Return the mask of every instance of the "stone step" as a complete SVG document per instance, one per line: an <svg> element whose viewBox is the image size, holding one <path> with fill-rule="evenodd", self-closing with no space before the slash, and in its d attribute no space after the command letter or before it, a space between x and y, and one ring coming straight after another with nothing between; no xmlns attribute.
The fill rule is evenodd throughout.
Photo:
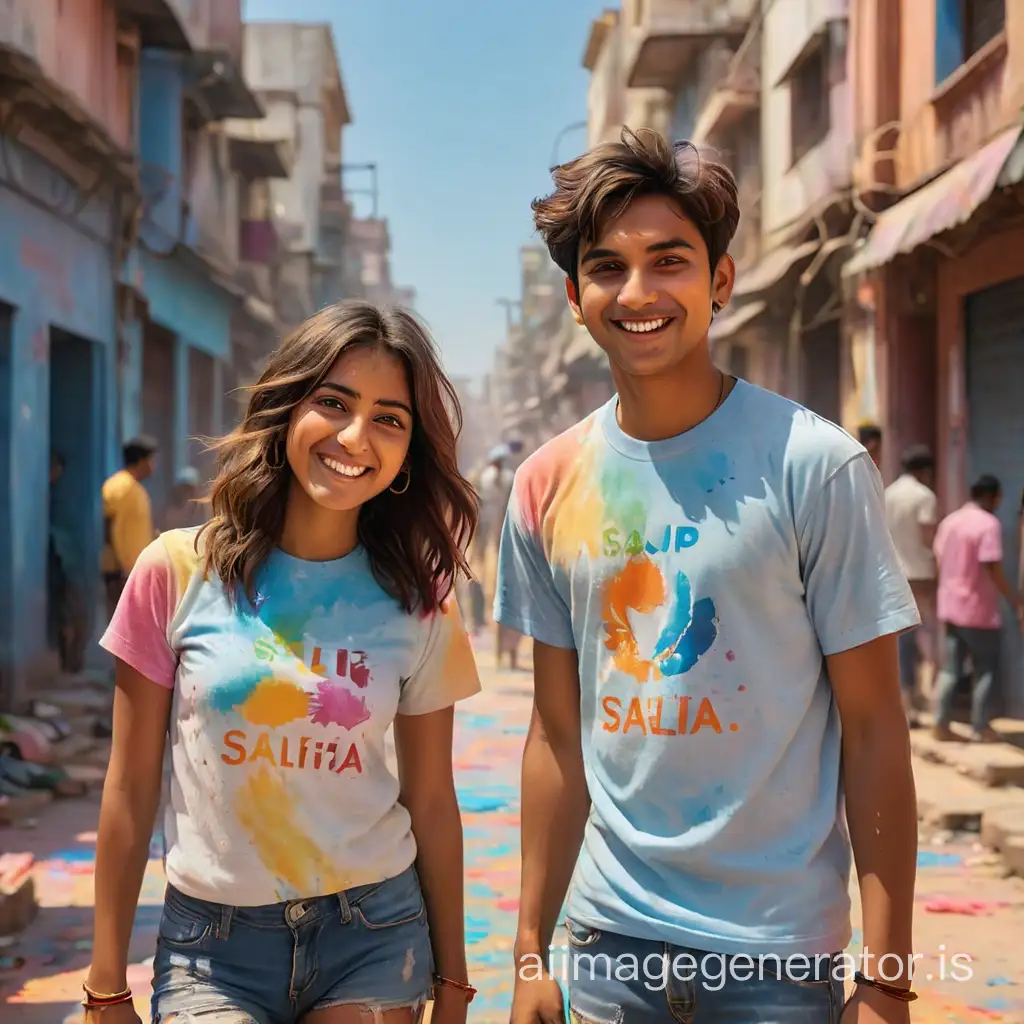
<svg viewBox="0 0 1024 1024"><path fill-rule="evenodd" d="M914 755L922 760L951 767L963 775L990 787L1013 786L1024 787L1024 751L1011 744L1003 743L968 743L969 729L960 723L954 723L952 728L959 741L944 741L936 739L928 729L914 730L911 734L911 744Z"/></svg>
<svg viewBox="0 0 1024 1024"><path fill-rule="evenodd" d="M1017 801L991 807L983 813L981 825L981 841L991 849L1002 852L1011 838L1024 838L1024 798Z"/></svg>
<svg viewBox="0 0 1024 1024"><path fill-rule="evenodd" d="M1010 873L1020 877L1024 878L1024 836L1014 836L1007 839L1001 852L1003 862Z"/></svg>
<svg viewBox="0 0 1024 1024"><path fill-rule="evenodd" d="M1024 790L1021 794L1019 801L1015 800L1016 791L989 787L944 764L915 757L914 771L919 821L932 828L954 832L980 832L984 814L994 809L1024 805Z"/></svg>
<svg viewBox="0 0 1024 1024"><path fill-rule="evenodd" d="M38 910L34 883L31 873L33 858L28 854L5 854L0 857L0 936L8 936L23 931L34 919Z"/></svg>

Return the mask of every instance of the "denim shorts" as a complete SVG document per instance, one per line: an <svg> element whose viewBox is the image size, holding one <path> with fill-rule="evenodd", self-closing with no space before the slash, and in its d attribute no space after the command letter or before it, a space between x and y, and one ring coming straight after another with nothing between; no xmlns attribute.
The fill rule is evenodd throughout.
<svg viewBox="0 0 1024 1024"><path fill-rule="evenodd" d="M363 1007L377 1024L387 1009L411 1008L413 1021L419 1021L430 994L434 969L425 905L415 868L411 867L398 876L379 883L355 887L334 895L255 907L232 907L190 897L167 885L155 959L152 1004L152 1024L175 1020L182 1024L198 1024L204 1019L242 1024L291 1024L313 1010L348 1004Z"/></svg>
<svg viewBox="0 0 1024 1024"><path fill-rule="evenodd" d="M843 964L837 955L781 959L774 957L725 956L654 941L625 937L566 920L565 925L569 941L566 968L570 1017L574 1024L821 1024L838 1024L844 1001Z"/></svg>

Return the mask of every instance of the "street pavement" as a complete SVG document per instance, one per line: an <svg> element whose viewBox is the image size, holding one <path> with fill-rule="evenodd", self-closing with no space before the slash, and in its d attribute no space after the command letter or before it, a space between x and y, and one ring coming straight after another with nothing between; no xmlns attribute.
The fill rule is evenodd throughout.
<svg viewBox="0 0 1024 1024"><path fill-rule="evenodd" d="M530 712L529 672L496 671L489 639L478 650L485 691L458 709L455 762L466 837L466 931L471 977L480 992L469 1011L472 1024L507 1023L512 981L511 960L519 880L519 765ZM921 999L911 1007L914 1024L967 1024L1024 1022L1024 957L1019 953L1024 932L1024 883L1001 877L997 867L970 836L924 835L920 852L915 944L923 957L917 972ZM0 829L0 851L30 851L37 859L35 878L41 910L26 934L0 947L0 1020L5 1024L55 1024L76 1019L91 947L93 857L99 793L85 799L55 803L29 827ZM163 891L160 845L155 841L136 920L129 978L142 1019L147 1021L151 963ZM859 951L859 930L849 951Z"/></svg>

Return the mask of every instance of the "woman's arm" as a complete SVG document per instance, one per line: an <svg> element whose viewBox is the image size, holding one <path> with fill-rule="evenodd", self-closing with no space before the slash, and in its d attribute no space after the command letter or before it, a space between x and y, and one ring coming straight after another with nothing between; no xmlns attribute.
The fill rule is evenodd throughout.
<svg viewBox="0 0 1024 1024"><path fill-rule="evenodd" d="M93 957L87 983L94 992L118 993L125 988L129 943L161 792L163 758L173 691L154 683L118 659L113 714L112 748L104 785L99 822L96 858Z"/></svg>
<svg viewBox="0 0 1024 1024"><path fill-rule="evenodd" d="M401 792L400 800L410 814L418 850L417 867L424 893L436 970L439 975L461 984L468 983L464 928L464 871L462 822L455 789L452 764L454 707L420 715L397 715L394 726Z"/></svg>

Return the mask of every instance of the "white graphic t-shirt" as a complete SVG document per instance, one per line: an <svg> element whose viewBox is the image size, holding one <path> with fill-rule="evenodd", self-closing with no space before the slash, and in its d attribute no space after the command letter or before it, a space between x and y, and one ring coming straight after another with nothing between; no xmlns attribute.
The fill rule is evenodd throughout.
<svg viewBox="0 0 1024 1024"><path fill-rule="evenodd" d="M252 906L323 895L396 876L412 864L417 853L408 812L398 802L399 784L385 760L385 736L396 714L421 715L447 707L481 690L474 658L454 597L436 615L409 615L377 583L363 548L332 562L306 562L275 549L259 573L254 603L239 591L233 602L219 579L204 578L194 529L168 531L149 545L135 565L101 645L156 684L174 689L170 732L172 771L171 799L165 818L168 881L187 895L228 905Z"/></svg>

